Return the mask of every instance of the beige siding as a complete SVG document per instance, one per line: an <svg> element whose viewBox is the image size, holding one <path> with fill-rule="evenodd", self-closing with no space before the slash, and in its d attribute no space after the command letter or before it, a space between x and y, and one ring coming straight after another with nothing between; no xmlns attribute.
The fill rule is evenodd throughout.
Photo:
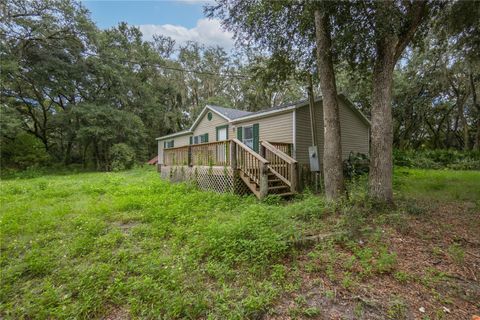
<svg viewBox="0 0 480 320"><path fill-rule="evenodd" d="M368 154L369 152L369 126L363 122L359 115L358 115L340 99L340 114L341 128L342 150L342 156L344 159L349 157L350 152Z"/></svg>
<svg viewBox="0 0 480 320"><path fill-rule="evenodd" d="M289 112L258 119L254 119L241 122L235 124L236 128L251 125L258 123L259 125L259 137L260 141L278 142L293 143L293 112L289 110ZM229 134L233 135L230 137L237 137L236 133L231 128Z"/></svg>
<svg viewBox="0 0 480 320"><path fill-rule="evenodd" d="M208 132L208 142L212 142L216 141L216 127L228 124L228 121L214 112L209 111L205 113L205 114L196 127L193 134L195 136L204 134ZM208 112L212 112L212 119L208 121ZM230 134L229 137L230 139Z"/></svg>
<svg viewBox="0 0 480 320"><path fill-rule="evenodd" d="M340 102L340 118L341 128L342 150L342 158L346 159L351 152L357 153L358 152L368 154L369 148L369 128L359 117L356 113L349 108L341 99ZM308 106L304 106L296 109L296 157L300 164L309 164L308 155L308 147L312 144L311 139L311 130L309 110ZM321 102L316 103L316 116L317 136L320 158L323 159L324 128L323 127L323 110Z"/></svg>
<svg viewBox="0 0 480 320"><path fill-rule="evenodd" d="M308 147L312 144L311 139L311 127L310 122L309 107L300 107L295 111L296 127L296 140L295 153L297 161L302 164L309 164L308 153ZM317 129L319 133L323 130L323 118L317 120ZM321 108L317 108L317 114L321 112ZM323 131L321 135L323 137Z"/></svg>
<svg viewBox="0 0 480 320"><path fill-rule="evenodd" d="M162 140L158 140L158 154L159 164L163 164L163 159L164 141L167 141L174 140L174 147L178 147L188 145L189 143L189 138L192 134L186 134L184 135L183 135L171 138L167 138Z"/></svg>

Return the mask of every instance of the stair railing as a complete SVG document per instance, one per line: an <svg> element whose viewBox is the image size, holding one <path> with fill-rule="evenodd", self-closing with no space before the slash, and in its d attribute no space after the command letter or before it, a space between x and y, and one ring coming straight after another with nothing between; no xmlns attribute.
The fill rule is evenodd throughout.
<svg viewBox="0 0 480 320"><path fill-rule="evenodd" d="M280 150L267 141L261 141L261 154L268 162L267 166L270 171L283 182L290 187L291 192L298 192L298 162L284 152Z"/></svg>
<svg viewBox="0 0 480 320"><path fill-rule="evenodd" d="M269 162L239 140L235 138L231 140L235 150L231 153L232 157L232 164L234 164L234 169L238 169L257 185L259 186L259 190L258 197L261 198L265 197L268 193L268 166Z"/></svg>

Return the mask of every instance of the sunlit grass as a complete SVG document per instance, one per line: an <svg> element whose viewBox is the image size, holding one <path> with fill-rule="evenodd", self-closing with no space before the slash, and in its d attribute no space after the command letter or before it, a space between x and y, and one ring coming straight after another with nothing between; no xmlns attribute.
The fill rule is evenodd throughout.
<svg viewBox="0 0 480 320"><path fill-rule="evenodd" d="M396 168L395 173L395 182L397 186L397 190L404 196L419 199L435 199L443 201L480 201L480 171L464 171L442 170L411 169L401 168Z"/></svg>
<svg viewBox="0 0 480 320"><path fill-rule="evenodd" d="M273 201L259 202L254 198L200 191L186 184L171 184L161 180L152 167L117 173L85 173L38 176L1 181L0 203L1 207L0 222L1 257L0 316L6 319L33 318L39 319L98 318L109 314L112 309L120 308L137 318L226 318L241 319L261 316L286 289L284 262L295 257L292 241L305 234L320 233L335 226L324 221L325 203L322 197L307 195L287 205ZM480 196L480 173L444 171L396 169L395 186L402 197L449 200L478 200Z"/></svg>

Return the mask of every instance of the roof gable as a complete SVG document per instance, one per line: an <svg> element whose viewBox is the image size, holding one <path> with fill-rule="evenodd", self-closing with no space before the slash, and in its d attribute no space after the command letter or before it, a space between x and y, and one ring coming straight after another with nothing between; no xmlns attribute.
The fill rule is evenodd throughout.
<svg viewBox="0 0 480 320"><path fill-rule="evenodd" d="M217 106L209 105L208 107L220 113L230 120L233 120L247 115L252 114L252 112L241 110Z"/></svg>

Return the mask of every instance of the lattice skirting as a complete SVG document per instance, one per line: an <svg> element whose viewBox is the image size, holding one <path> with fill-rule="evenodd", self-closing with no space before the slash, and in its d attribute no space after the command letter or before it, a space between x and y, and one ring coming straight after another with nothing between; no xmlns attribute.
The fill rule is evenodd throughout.
<svg viewBox="0 0 480 320"><path fill-rule="evenodd" d="M242 195L252 193L239 176L234 177L233 171L231 167L215 166L161 166L160 173L161 178L174 182L182 182L186 181L194 183L202 190L209 190L219 192L230 192Z"/></svg>

